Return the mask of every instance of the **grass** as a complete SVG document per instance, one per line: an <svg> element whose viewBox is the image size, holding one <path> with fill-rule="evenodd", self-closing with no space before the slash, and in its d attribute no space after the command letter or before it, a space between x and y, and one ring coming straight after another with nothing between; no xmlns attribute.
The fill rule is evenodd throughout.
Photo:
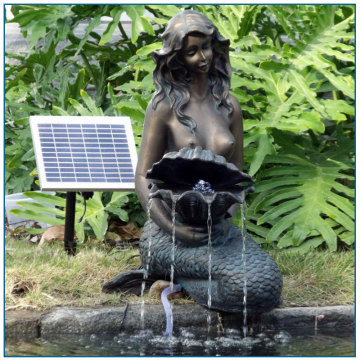
<svg viewBox="0 0 360 360"><path fill-rule="evenodd" d="M138 248L129 248L123 251L109 254L102 244L96 242L86 246L79 247L76 257L66 255L63 248L63 243L57 243L46 245L42 254L35 255L36 245L23 238L15 238L10 236L5 238L5 310L29 309L44 310L59 306L92 307L107 305L123 305L122 300L126 299L131 303L140 303L141 299L136 296L127 296L116 294L106 294L101 291L101 284L111 279L119 273L137 268L139 264L139 256L126 261L132 256L138 254ZM348 304L354 304L354 251L334 253L315 250L304 255L292 255L279 252L270 253L281 268L284 280L283 293L284 302L282 306L318 306ZM161 303L158 299L145 297L145 303ZM190 300L176 300L176 302L193 302Z"/></svg>
<svg viewBox="0 0 360 360"><path fill-rule="evenodd" d="M42 254L35 255L36 246L29 241L8 237L5 242L5 308L9 310L22 308L47 309L56 306L84 306L115 305L122 304L118 294L106 294L101 291L101 284L108 281L120 272L136 268L139 264L139 260L135 258L127 262L128 258L138 253L137 249L131 248L122 253L109 254L101 245L97 244L80 248L76 256L68 256L63 249L63 243L57 243L44 246Z"/></svg>
<svg viewBox="0 0 360 360"><path fill-rule="evenodd" d="M355 282L354 274L355 268L355 251L332 252L323 250L313 250L305 254L291 254L278 251L270 253L277 263L283 275L283 294L284 302L283 306L324 306L337 305L354 304Z"/></svg>

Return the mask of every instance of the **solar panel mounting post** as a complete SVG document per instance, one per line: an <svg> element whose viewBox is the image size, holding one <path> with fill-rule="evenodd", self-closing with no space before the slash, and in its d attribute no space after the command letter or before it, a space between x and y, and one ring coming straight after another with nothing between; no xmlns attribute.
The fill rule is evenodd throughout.
<svg viewBox="0 0 360 360"><path fill-rule="evenodd" d="M84 116L30 116L30 123L41 191L66 191L65 237L64 235L65 251L71 255L76 255L76 237L74 240L76 192L112 191L133 191L135 187L135 173L137 158L137 153L131 125L130 117Z"/></svg>
<svg viewBox="0 0 360 360"><path fill-rule="evenodd" d="M65 228L64 241L65 251L70 255L76 255L76 241L74 237L75 212L76 196L76 192L66 192L66 203L65 224Z"/></svg>

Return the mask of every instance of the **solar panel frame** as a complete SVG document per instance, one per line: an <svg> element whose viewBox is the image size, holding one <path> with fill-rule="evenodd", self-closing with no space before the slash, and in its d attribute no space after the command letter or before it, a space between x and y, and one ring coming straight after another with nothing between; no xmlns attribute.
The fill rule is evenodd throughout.
<svg viewBox="0 0 360 360"><path fill-rule="evenodd" d="M30 116L30 124L41 191L130 191L135 189L135 172L137 161L137 153L131 125L130 117L86 116ZM52 130L52 147L49 135L42 137L48 129L43 127L50 126ZM87 167L87 171L76 173L68 170L83 167ZM123 153L123 164L117 155L121 149L128 150ZM97 167L102 167L104 176L97 175ZM62 181L61 178L71 179L73 173L75 181ZM55 152L54 163L44 161L51 158ZM49 173L55 174L50 182ZM79 159L76 166L75 159ZM114 154L116 145L116 157ZM91 175L92 168L94 173ZM88 172L89 176L85 177Z"/></svg>

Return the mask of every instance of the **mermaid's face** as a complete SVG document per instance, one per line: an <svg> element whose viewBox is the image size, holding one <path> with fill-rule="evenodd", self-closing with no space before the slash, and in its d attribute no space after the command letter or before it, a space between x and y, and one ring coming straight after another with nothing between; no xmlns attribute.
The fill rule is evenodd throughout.
<svg viewBox="0 0 360 360"><path fill-rule="evenodd" d="M186 66L188 70L192 73L207 73L210 69L212 63L213 55L213 51L211 42L212 40L211 36L196 35L188 35L185 40L184 44L183 53L183 58Z"/></svg>

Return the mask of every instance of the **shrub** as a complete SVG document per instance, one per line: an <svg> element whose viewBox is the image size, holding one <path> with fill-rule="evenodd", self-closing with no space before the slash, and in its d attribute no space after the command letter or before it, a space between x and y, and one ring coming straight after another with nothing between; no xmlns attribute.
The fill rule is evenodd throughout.
<svg viewBox="0 0 360 360"><path fill-rule="evenodd" d="M291 251L306 251L311 248L325 245L333 251L344 244L354 244L354 173L354 5L187 5L205 13L231 42L230 58L233 69L232 91L242 105L244 120L244 143L245 171L256 177L256 193L248 197L248 230L257 241ZM20 63L6 66L6 124L5 129L6 191L35 188L35 166L28 127L28 116L34 114L91 114L126 115L131 117L136 143L140 142L144 112L153 92L151 52L162 47L157 37L170 17L181 10L179 5L18 5L11 7L15 17L12 21L19 24L29 44L29 52L25 54L5 54ZM127 38L119 17L124 12L132 19L131 37ZM102 35L95 32L103 15L112 18ZM75 35L75 29L86 20L85 34L80 38ZM113 36L116 29L122 36L116 40Z"/></svg>

